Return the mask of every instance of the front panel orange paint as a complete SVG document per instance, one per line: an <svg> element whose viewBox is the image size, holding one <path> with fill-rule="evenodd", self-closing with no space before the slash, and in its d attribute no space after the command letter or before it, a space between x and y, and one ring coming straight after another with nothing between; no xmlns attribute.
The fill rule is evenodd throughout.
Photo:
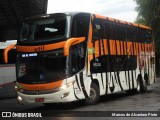
<svg viewBox="0 0 160 120"><path fill-rule="evenodd" d="M25 90L48 90L60 87L62 84L62 80L59 81L51 83L41 84L27 84L17 83Z"/></svg>

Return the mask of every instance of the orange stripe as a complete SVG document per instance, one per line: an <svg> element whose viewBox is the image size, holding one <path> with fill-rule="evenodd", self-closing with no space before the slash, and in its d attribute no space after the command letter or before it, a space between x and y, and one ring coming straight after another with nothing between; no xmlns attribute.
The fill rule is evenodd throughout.
<svg viewBox="0 0 160 120"><path fill-rule="evenodd" d="M41 84L27 84L17 83L21 86L23 86L21 87L25 90L48 90L60 87L62 84L62 80L59 81L51 83Z"/></svg>
<svg viewBox="0 0 160 120"><path fill-rule="evenodd" d="M39 52L53 50L61 48L64 48L65 56L69 51L70 45L78 44L79 43L84 41L85 39L85 37L82 37L78 38L71 38L65 41L57 43L49 44L45 45L33 46L22 46L16 45L16 47L17 51L22 52Z"/></svg>
<svg viewBox="0 0 160 120"><path fill-rule="evenodd" d="M98 41L99 40L95 41L95 57L99 57L100 56L99 51L99 45Z"/></svg>
<svg viewBox="0 0 160 120"><path fill-rule="evenodd" d="M61 42L52 44L45 45L35 46L22 46L16 45L16 47L17 51L22 52L36 52L47 51L56 49L63 48L64 45L66 41Z"/></svg>
<svg viewBox="0 0 160 120"><path fill-rule="evenodd" d="M78 38L71 38L66 41L61 42L57 43L50 44L46 45L32 46L22 46L16 45L16 47L17 51L22 52L39 52L53 50L61 48L64 48L64 52L65 54L63 55L66 55L69 51L70 46L76 44L77 44L84 41L85 39L85 37L82 37Z"/></svg>
<svg viewBox="0 0 160 120"><path fill-rule="evenodd" d="M120 51L121 53L120 48L120 42L116 40L117 50L117 55L121 55L121 54Z"/></svg>

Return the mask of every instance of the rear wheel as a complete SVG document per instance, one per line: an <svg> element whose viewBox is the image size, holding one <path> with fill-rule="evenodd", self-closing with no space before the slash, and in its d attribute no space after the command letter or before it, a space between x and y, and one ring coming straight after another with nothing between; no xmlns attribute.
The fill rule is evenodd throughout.
<svg viewBox="0 0 160 120"><path fill-rule="evenodd" d="M97 103L99 100L100 94L98 86L94 83L91 84L91 85L89 98L86 98L85 100L85 104L88 104L89 105Z"/></svg>
<svg viewBox="0 0 160 120"><path fill-rule="evenodd" d="M140 93L141 91L141 84L139 78L137 81L137 85L136 92Z"/></svg>
<svg viewBox="0 0 160 120"><path fill-rule="evenodd" d="M143 79L141 78L143 77L138 77L137 82L137 92L146 92L147 90L147 81Z"/></svg>
<svg viewBox="0 0 160 120"><path fill-rule="evenodd" d="M143 93L147 91L147 81L142 79L142 78L140 75L137 79L137 88L129 90L128 90L125 92L129 95L131 95L139 93Z"/></svg>

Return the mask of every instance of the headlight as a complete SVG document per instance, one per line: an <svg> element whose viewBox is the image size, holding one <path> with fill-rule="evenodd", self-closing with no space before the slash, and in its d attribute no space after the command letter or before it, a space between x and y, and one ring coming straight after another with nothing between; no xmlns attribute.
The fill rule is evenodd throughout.
<svg viewBox="0 0 160 120"><path fill-rule="evenodd" d="M69 87L75 83L75 81L73 81L69 83L61 86L60 89L61 90L63 90Z"/></svg>
<svg viewBox="0 0 160 120"><path fill-rule="evenodd" d="M67 88L67 85L64 85L59 88L63 90Z"/></svg>
<svg viewBox="0 0 160 120"><path fill-rule="evenodd" d="M18 86L15 86L15 90L18 91L19 90Z"/></svg>

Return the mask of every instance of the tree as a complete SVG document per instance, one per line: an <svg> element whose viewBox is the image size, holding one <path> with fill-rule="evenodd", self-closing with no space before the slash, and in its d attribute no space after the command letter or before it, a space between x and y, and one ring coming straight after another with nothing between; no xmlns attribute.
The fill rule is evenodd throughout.
<svg viewBox="0 0 160 120"><path fill-rule="evenodd" d="M138 12L137 21L136 21L137 23L146 25L150 26L153 30L155 42L156 54L156 70L159 75L160 75L160 62L159 64L160 58L160 0L133 0L137 3L138 7L136 9Z"/></svg>

